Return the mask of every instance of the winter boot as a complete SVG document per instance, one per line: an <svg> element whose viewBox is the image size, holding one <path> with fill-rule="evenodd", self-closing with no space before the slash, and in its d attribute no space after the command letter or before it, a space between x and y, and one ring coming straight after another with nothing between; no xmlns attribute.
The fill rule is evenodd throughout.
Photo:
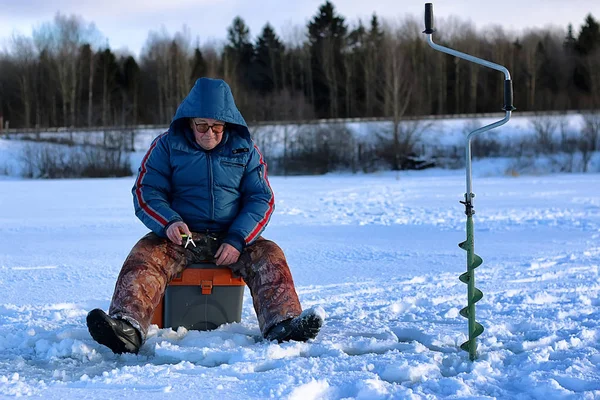
<svg viewBox="0 0 600 400"><path fill-rule="evenodd" d="M97 342L108 347L116 354L127 353L133 353L137 354L142 343L140 333L128 322L122 319L109 317L102 309L94 309L87 314L87 323L88 329L93 339Z"/></svg>
<svg viewBox="0 0 600 400"><path fill-rule="evenodd" d="M276 340L280 343L289 340L305 342L316 337L319 332L324 320L322 309L312 309L312 308L302 312L300 316L280 322L280 323L272 327L265 336L266 341Z"/></svg>

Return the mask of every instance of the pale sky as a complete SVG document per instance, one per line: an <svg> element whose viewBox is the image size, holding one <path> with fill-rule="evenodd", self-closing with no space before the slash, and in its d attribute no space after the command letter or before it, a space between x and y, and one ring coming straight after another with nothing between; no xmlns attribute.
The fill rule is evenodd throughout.
<svg viewBox="0 0 600 400"><path fill-rule="evenodd" d="M280 37L284 38L293 36L294 27L302 27L313 17L324 0L92 0L0 0L0 47L5 47L10 36L15 32L30 36L33 28L45 22L50 22L58 11L65 15L79 15L86 23L93 22L113 50L127 49L137 57L151 30L158 31L163 27L171 35L187 26L194 41L198 38L200 43L223 41L226 37L227 28L237 14L245 20L253 37L258 35L266 23L270 22ZM510 31L520 32L525 28L539 28L554 25L565 28L571 22L577 32L583 23L586 15L590 13L600 21L600 0L438 0L433 2L437 30L442 31L445 27L438 25L442 18L456 16L466 21L470 20L480 29L497 23ZM361 18L366 24L374 11L381 18L393 20L399 19L408 14L416 16L422 22L425 1L405 0L333 0L336 9L351 25Z"/></svg>

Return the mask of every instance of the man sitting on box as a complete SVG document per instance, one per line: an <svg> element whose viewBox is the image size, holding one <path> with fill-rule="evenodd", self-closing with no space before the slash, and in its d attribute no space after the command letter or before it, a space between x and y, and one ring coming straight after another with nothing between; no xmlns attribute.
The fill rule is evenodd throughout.
<svg viewBox="0 0 600 400"><path fill-rule="evenodd" d="M132 191L136 215L151 231L134 246L120 271L108 315L101 308L90 311L87 317L87 325L92 338L117 353L137 353L144 341L154 312L171 280L189 264L201 261L200 252L190 246L183 247L182 235L191 236L197 243L213 243L202 250L215 253L209 255L217 265L226 265L243 278L250 290L262 335L268 340L286 341L290 340L305 341L316 337L323 323L323 313L320 307L302 311L289 268L282 250L278 245L260 236L269 221L275 206L274 198L267 176L267 165L257 146L253 143L245 121L236 106L229 86L222 80L200 78L179 106L167 132L155 138L143 159Z"/></svg>

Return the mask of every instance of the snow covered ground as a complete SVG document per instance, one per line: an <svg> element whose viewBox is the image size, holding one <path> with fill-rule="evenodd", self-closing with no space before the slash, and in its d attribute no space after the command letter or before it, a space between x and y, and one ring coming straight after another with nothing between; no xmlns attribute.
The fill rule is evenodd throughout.
<svg viewBox="0 0 600 400"><path fill-rule="evenodd" d="M116 355L92 340L85 326L86 313L97 306L107 310L117 274L132 245L147 231L133 214L130 190L134 178L85 180L0 180L0 398L28 395L49 399L177 398L236 399L434 399L589 399L600 398L600 175L489 176L490 169L474 165L476 251L484 260L475 277L484 297L477 305L477 318L486 328L479 341L480 358L473 364L458 346L466 339L467 322L458 312L466 303L466 286L457 279L465 269L466 254L456 245L465 238L463 196L465 183L463 171L430 171L365 175L330 175L318 177L271 178L278 205L265 236L278 242L286 252L303 307L322 306L328 316L320 336L310 343L255 343L252 336L260 334L247 289L241 322L205 332L153 328L139 355Z"/></svg>

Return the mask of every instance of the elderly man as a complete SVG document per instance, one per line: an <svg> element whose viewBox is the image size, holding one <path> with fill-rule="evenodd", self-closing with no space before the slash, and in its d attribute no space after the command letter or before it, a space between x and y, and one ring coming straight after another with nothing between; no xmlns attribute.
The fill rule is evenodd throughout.
<svg viewBox="0 0 600 400"><path fill-rule="evenodd" d="M268 340L286 341L290 340L305 341L316 337L323 322L323 311L319 308L302 311L289 268L282 250L276 243L260 237L274 210L274 196L267 177L267 165L257 146L253 143L245 121L236 106L229 86L222 80L200 78L179 106L167 132L156 138L143 159L132 191L136 215L151 231L134 246L120 271L108 315L101 308L90 311L87 317L87 325L92 338L117 353L137 353L144 341L154 312L169 282L189 264L207 256L219 265L226 265L243 278L250 290L262 335ZM203 253L182 246L182 234L191 236L196 243L204 243Z"/></svg>

